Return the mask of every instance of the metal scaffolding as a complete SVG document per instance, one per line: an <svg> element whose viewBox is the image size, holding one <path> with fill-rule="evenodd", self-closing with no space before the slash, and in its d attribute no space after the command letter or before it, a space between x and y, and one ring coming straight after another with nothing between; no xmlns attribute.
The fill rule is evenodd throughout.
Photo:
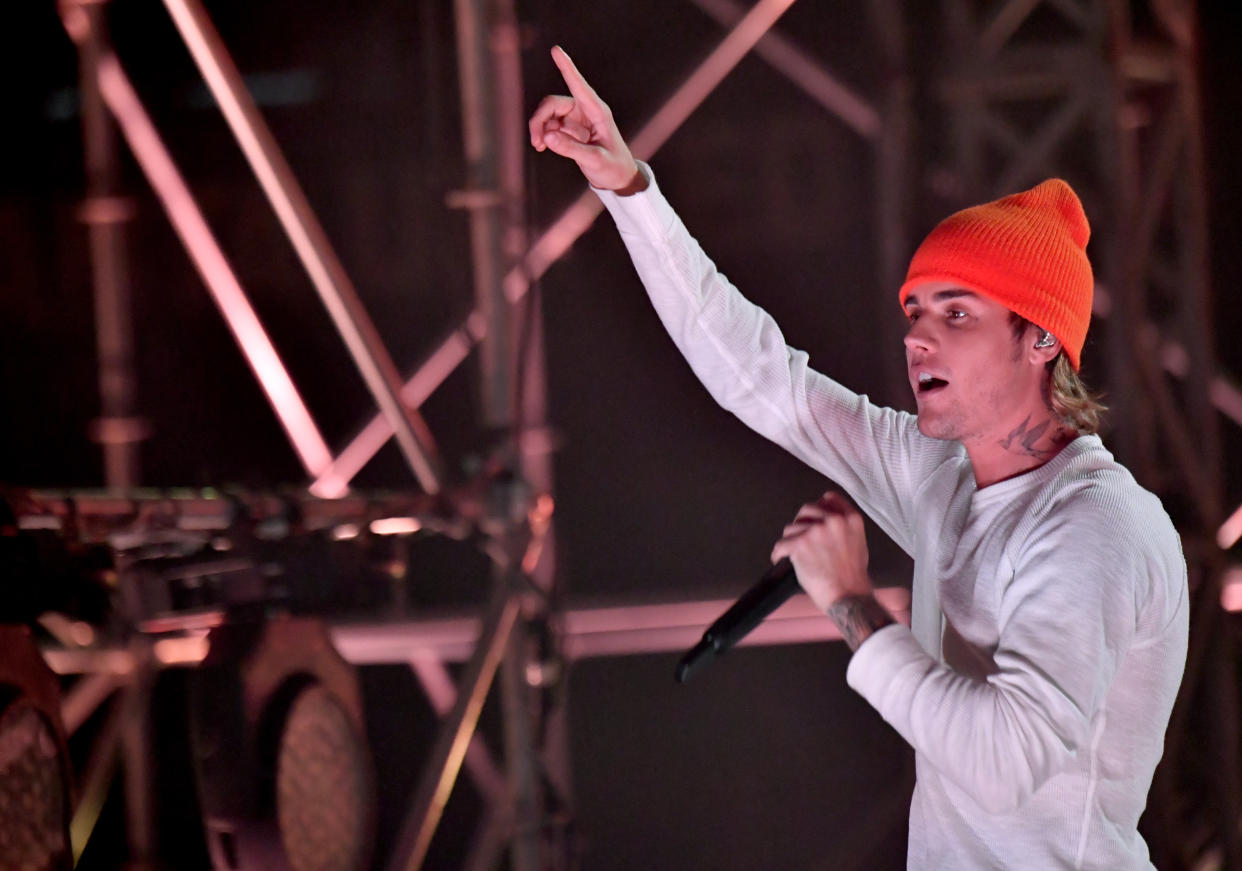
<svg viewBox="0 0 1242 871"><path fill-rule="evenodd" d="M1218 411L1228 390L1217 374L1210 319L1211 297L1207 250L1207 212L1197 68L1198 27L1193 2L1132 3L1125 0L1016 0L997 3L943 0L947 67L936 72L934 112L953 148L924 174L927 189L941 196L936 211L990 199L1058 174L1074 183L1093 217L1095 258L1099 264L1095 311L1097 344L1088 354L1088 374L1098 374L1111 408L1110 446L1143 484L1160 496L1180 527L1193 595L1191 645L1183 687L1169 727L1166 754L1153 786L1146 828L1157 868L1191 868L1206 855L1242 868L1238 757L1238 698L1231 635L1221 603L1222 551L1213 542L1224 515ZM1197 801L1179 789L1179 768L1206 763L1215 773L1210 796ZM1210 718L1211 743L1195 747L1188 734L1189 709L1196 698Z"/></svg>
<svg viewBox="0 0 1242 871"><path fill-rule="evenodd" d="M350 662L408 662L442 719L440 734L405 818L390 870L420 868L457 775L465 767L486 799L468 869L493 868L508 843L514 869L570 868L573 858L564 824L571 801L561 664L566 659L686 647L724 602L586 610L566 608L557 571L541 316L532 286L602 212L589 189L541 233L527 232L522 156L525 138L518 27L512 0L455 0L466 180L448 204L469 214L475 297L472 314L403 382L198 0L164 2L376 401L378 413L339 454L329 449L105 38L106 2L62 0L62 20L81 51L89 191L84 215L90 225L100 323L102 414L97 436L105 445L109 486L138 483L136 444L143 431L134 403L121 228L128 213L116 186L104 106L116 121L269 399L318 497L343 497L353 477L393 435L423 492L447 491L442 461L417 409L474 348L480 353L480 405L487 426L501 435L480 505L494 567L494 594L481 617L336 625L333 641ZM1157 866L1176 870L1215 850L1230 867L1242 867L1237 747L1238 702L1231 643L1220 601L1221 551L1213 541L1224 515L1217 411L1239 404L1216 372L1209 325L1210 289L1193 3L1153 0L1149 6L1113 0L942 0L944 67L932 71L929 100L921 102L906 12L897 0L866 0L885 91L870 102L774 29L792 0L760 0L747 10L729 0L690 0L727 30L720 42L629 141L637 158L650 158L751 50L874 148L877 287L895 288L903 275L920 202L930 213L996 196L1056 174L1070 178L1089 206L1103 258L1096 313L1104 339L1094 349L1114 408L1113 442L1121 459L1178 513L1195 590L1191 654L1163 765L1153 786L1150 835ZM67 644L46 654L56 671L98 674L78 684L63 705L68 732L122 684L126 690L100 746L124 746L131 798L131 845L139 859L151 853L142 712L157 663L194 663L201 649L159 658L141 636L125 649ZM751 643L783 643L836 637L828 622L792 607L764 626ZM475 731L480 708L498 673L504 712L505 776ZM1181 794L1176 770L1196 752L1217 754L1213 795L1199 806ZM1218 745L1193 749L1187 736L1188 698L1203 692ZM918 122L944 126L951 149L921 160L911 143ZM115 754L106 748L88 766L82 794L98 795ZM468 663L457 687L444 667L447 662ZM891 607L900 612L909 600L893 592ZM893 369L888 380L904 389L905 374ZM885 326L896 345L897 321Z"/></svg>

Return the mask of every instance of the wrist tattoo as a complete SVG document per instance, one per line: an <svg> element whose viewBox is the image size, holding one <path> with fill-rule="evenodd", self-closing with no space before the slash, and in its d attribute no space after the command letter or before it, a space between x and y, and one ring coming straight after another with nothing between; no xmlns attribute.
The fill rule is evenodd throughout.
<svg viewBox="0 0 1242 871"><path fill-rule="evenodd" d="M895 621L876 600L873 595L849 595L841 598L828 607L827 613L841 632L844 639L852 651L856 651L861 644L873 633Z"/></svg>

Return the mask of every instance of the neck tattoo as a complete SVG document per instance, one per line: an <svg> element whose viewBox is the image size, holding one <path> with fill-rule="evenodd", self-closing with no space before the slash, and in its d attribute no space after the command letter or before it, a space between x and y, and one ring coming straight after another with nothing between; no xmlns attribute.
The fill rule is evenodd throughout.
<svg viewBox="0 0 1242 871"><path fill-rule="evenodd" d="M1043 460L1050 459L1065 442L1064 436L1055 429L1051 429L1052 419L1044 419L1041 423L1031 426L1031 419L1029 414L1008 436L998 442L1004 450ZM1051 443L1045 447L1037 447L1038 443L1047 434Z"/></svg>

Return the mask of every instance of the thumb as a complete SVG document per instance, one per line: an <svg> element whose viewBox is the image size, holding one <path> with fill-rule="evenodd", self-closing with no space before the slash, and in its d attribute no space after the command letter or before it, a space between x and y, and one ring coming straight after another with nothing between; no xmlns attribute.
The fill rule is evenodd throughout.
<svg viewBox="0 0 1242 871"><path fill-rule="evenodd" d="M554 153L573 160L581 165L584 160L588 160L601 150L599 147L582 143L570 136L560 132L552 131L544 134L544 142Z"/></svg>

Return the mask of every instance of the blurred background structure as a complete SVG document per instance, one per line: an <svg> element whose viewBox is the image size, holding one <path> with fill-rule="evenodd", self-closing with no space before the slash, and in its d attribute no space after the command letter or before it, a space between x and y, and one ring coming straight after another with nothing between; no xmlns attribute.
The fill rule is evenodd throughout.
<svg viewBox="0 0 1242 871"><path fill-rule="evenodd" d="M0 198L0 390L9 420L1 436L0 867L238 869L903 868L912 761L907 747L843 682L848 653L807 603L794 600L739 650L685 687L671 680L678 653L763 570L774 535L826 482L716 409L665 337L606 218L571 163L529 150L524 120L544 94L563 91L547 49L565 45L708 252L823 370L879 402L909 408L895 293L914 244L948 211L1062 175L1080 192L1092 222L1097 305L1083 370L1113 409L1104 441L1166 505L1182 533L1194 597L1190 661L1142 828L1160 869L1242 868L1242 737L1237 656L1242 423L1237 285L1242 97L1234 5L1174 0L941 0L937 3L692 0L558 4L540 0L250 2L66 0L7 9L13 46ZM898 609L910 574L907 557L870 529L873 575Z"/></svg>

